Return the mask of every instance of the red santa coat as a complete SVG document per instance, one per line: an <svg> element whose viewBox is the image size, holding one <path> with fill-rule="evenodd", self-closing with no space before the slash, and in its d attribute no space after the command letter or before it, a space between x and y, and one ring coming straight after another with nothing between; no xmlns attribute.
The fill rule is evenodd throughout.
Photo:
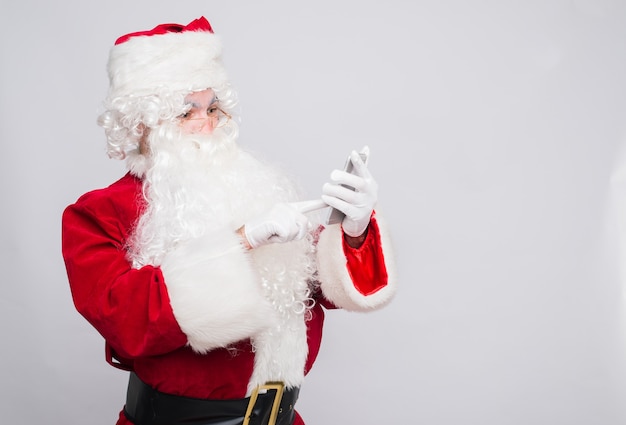
<svg viewBox="0 0 626 425"><path fill-rule="evenodd" d="M132 369L143 381L162 392L190 397L218 399L244 398L249 392L249 386L255 367L255 357L250 338L237 336L246 334L245 325L237 324L237 316L229 317L235 329L230 337L233 341L214 339L209 335L206 343L191 331L189 323L181 326L183 320L175 314L169 292L174 290L161 267L147 266L134 269L127 258L126 244L134 225L142 211L141 180L129 174L107 188L87 193L64 211L62 225L62 249L75 307L98 331L106 340L107 351ZM361 248L353 249L344 242L340 226L330 226L322 231L318 244L320 291L315 296L316 302L306 322L306 358L303 375L311 369L320 348L324 318L323 307L365 311L383 307L395 293L395 273L389 260L390 244L380 221L373 217L368 235ZM121 413L118 424L129 423ZM255 330L253 322L249 331L251 336ZM237 309L249 309L245 305L237 305ZM298 415L295 424L303 423ZM219 323L220 329L229 324Z"/></svg>

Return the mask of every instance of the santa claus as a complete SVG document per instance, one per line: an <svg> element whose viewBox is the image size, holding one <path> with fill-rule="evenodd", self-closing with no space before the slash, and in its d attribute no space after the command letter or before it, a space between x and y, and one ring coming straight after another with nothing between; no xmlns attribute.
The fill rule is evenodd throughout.
<svg viewBox="0 0 626 425"><path fill-rule="evenodd" d="M204 16L187 25L169 24L120 37L111 49L108 66L110 89L99 123L106 131L109 156L127 161L128 173L109 187L86 193L64 211L62 226L63 254L76 309L104 336L108 363L131 372L127 396L117 424L155 425L174 424L304 424L294 407L300 388L320 349L325 307L367 312L385 306L393 297L396 285L390 243L380 216L374 213L378 186L356 151L351 156L354 173L335 170L322 189L321 206L333 207L346 215L339 224L323 225L307 215L296 187L278 169L257 159L237 145L238 125L233 117L236 98L221 61L221 43Z"/></svg>

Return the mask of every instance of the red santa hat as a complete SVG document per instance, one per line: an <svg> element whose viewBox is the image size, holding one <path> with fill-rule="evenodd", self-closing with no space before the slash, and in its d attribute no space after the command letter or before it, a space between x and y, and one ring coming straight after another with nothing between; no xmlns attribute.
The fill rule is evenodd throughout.
<svg viewBox="0 0 626 425"><path fill-rule="evenodd" d="M110 52L108 67L111 98L123 96L139 96L159 93L163 91L196 91L218 86L229 81L221 59L221 39L214 34L211 26L206 18L200 17L187 25L173 24L161 24L151 30L131 33L118 38Z"/></svg>

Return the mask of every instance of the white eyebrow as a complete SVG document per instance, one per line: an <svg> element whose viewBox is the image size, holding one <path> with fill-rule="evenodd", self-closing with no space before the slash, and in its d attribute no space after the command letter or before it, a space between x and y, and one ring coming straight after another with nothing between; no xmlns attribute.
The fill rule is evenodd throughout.
<svg viewBox="0 0 626 425"><path fill-rule="evenodd" d="M201 108L201 105L195 102L191 101L187 101L186 100L185 105L191 105L191 108ZM218 100L216 96L215 95L209 103L209 107L210 106L217 102Z"/></svg>

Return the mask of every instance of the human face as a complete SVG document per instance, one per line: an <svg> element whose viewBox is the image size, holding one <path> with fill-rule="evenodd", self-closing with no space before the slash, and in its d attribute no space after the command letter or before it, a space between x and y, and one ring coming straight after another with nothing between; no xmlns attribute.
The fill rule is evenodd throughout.
<svg viewBox="0 0 626 425"><path fill-rule="evenodd" d="M185 103L190 109L185 113L178 117L180 125L184 134L211 134L216 127L221 123L230 118L219 106L219 102L212 89L207 89L190 93L185 98Z"/></svg>

